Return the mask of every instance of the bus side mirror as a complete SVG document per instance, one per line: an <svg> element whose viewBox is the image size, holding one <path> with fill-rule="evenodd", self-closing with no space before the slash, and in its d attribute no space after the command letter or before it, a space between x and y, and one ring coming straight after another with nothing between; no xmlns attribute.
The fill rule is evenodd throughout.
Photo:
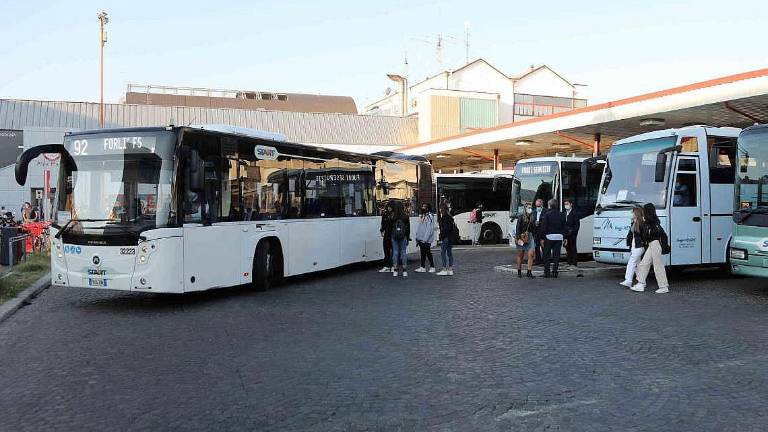
<svg viewBox="0 0 768 432"><path fill-rule="evenodd" d="M188 155L189 179L189 188L191 192L199 193L203 191L204 185L204 171L201 159L198 150L192 149Z"/></svg>
<svg viewBox="0 0 768 432"><path fill-rule="evenodd" d="M498 177L494 177L492 183L492 191L495 192L497 191L498 185Z"/></svg>
<svg viewBox="0 0 768 432"><path fill-rule="evenodd" d="M382 193L385 195L389 195L389 189L388 182L381 181L379 184L382 190Z"/></svg>
<svg viewBox="0 0 768 432"><path fill-rule="evenodd" d="M581 184L582 188L586 188L587 187L587 183L588 165L586 161L583 161L580 166L580 172Z"/></svg>
<svg viewBox="0 0 768 432"><path fill-rule="evenodd" d="M28 172L29 163L42 154L49 153L56 153L62 155L62 162L69 168L73 170L76 168L74 160L66 150L63 144L46 144L32 147L23 152L17 159L14 172L17 183L22 186L26 183Z"/></svg>
<svg viewBox="0 0 768 432"><path fill-rule="evenodd" d="M657 158L655 166L655 175L654 182L663 182L665 177L667 160L667 155L668 154L664 153L657 154Z"/></svg>
<svg viewBox="0 0 768 432"><path fill-rule="evenodd" d="M748 172L749 158L749 154L745 153L744 157L740 159L740 173L746 173Z"/></svg>

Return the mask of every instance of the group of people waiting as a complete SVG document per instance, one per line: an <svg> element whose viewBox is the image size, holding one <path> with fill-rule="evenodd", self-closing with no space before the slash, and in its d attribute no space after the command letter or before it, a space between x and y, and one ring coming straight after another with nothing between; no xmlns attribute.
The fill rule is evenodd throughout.
<svg viewBox="0 0 768 432"><path fill-rule="evenodd" d="M569 200L564 200L564 211L560 211L559 202L555 199L549 199L545 210L543 199L535 199L535 208L529 203L524 204L522 214L517 218L516 233L514 240L517 251L518 277L522 277L522 268L523 262L527 257L527 278L533 278L532 270L533 266L543 264L545 278L558 277L560 257L563 245L566 249L567 263L576 267L578 263L577 248L577 239L580 226L580 219L573 208L573 202Z"/></svg>
<svg viewBox="0 0 768 432"><path fill-rule="evenodd" d="M415 235L415 239L420 251L420 267L414 270L419 273L434 273L439 276L450 276L454 274L452 248L458 234L454 220L447 205L441 205L437 216L432 213L432 209L430 203L425 203L420 206L419 220ZM391 200L385 206L382 212L380 228L384 253L384 266L379 272L384 273L391 272L394 277L398 276L407 277L407 247L411 240L410 217L405 207L401 201ZM435 266L431 249L436 230L440 241L441 251L442 269L438 272Z"/></svg>

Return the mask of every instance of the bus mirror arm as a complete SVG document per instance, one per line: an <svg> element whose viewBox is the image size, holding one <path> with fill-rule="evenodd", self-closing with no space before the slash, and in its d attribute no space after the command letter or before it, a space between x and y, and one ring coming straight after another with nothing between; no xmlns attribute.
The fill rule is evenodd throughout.
<svg viewBox="0 0 768 432"><path fill-rule="evenodd" d="M657 157L655 168L655 175L654 182L663 182L665 177L666 171L667 157L667 153L672 152L678 152L682 150L682 145L677 145L663 149L658 152Z"/></svg>
<svg viewBox="0 0 768 432"><path fill-rule="evenodd" d="M588 169L592 167L599 161L603 160L607 160L607 155L599 155L601 156L596 156L588 158L583 161L582 162L580 167L581 171L581 183L583 188L587 188L587 179Z"/></svg>
<svg viewBox="0 0 768 432"><path fill-rule="evenodd" d="M17 183L22 186L26 183L28 172L29 163L42 154L53 153L61 155L62 161L68 169L74 170L77 167L71 155L67 152L63 144L46 144L32 147L23 152L17 159L14 172Z"/></svg>
<svg viewBox="0 0 768 432"><path fill-rule="evenodd" d="M202 192L204 185L204 171L199 153L196 149L191 149L187 154L187 158L189 169L189 189L193 192L197 193Z"/></svg>

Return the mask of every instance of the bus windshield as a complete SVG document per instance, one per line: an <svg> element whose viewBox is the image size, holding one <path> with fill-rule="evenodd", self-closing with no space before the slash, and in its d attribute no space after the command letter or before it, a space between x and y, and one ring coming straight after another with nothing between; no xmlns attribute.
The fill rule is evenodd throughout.
<svg viewBox="0 0 768 432"><path fill-rule="evenodd" d="M535 200L542 199L546 207L548 201L553 197L553 183L557 170L558 165L557 162L525 162L523 163L518 163L515 168L515 184L512 190L511 203L511 215L516 216L522 211L524 202L534 204Z"/></svg>
<svg viewBox="0 0 768 432"><path fill-rule="evenodd" d="M768 217L746 217L746 214L768 212L768 129L762 128L754 131L744 132L738 141L738 152L739 168L736 173L735 202L735 209L745 214L739 223L747 225L755 225L764 226L768 225Z"/></svg>
<svg viewBox="0 0 768 432"><path fill-rule="evenodd" d="M672 136L622 144L613 146L608 155L608 165L602 190L599 206L603 208L614 206L623 207L627 205L652 203L658 208L664 208L666 204L666 182L654 182L655 174L655 167L658 151L675 145L676 137ZM667 161L667 171L670 165Z"/></svg>
<svg viewBox="0 0 768 432"><path fill-rule="evenodd" d="M65 137L64 145L75 161L76 167L61 175L54 222L60 227L68 223L72 232L92 234L127 233L137 234L143 230L171 225L175 209L172 190L174 166L173 158L175 135L169 131L157 131L153 132L133 131L128 136L117 133L101 134L72 135Z"/></svg>

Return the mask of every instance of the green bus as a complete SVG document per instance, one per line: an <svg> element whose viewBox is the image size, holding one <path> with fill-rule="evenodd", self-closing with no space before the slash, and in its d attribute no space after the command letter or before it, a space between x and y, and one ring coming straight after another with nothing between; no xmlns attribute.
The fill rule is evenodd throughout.
<svg viewBox="0 0 768 432"><path fill-rule="evenodd" d="M729 250L731 269L733 273L747 276L768 277L768 124L751 126L742 131L738 139L738 155L737 159L739 166L736 172L734 210L733 219L735 224Z"/></svg>

